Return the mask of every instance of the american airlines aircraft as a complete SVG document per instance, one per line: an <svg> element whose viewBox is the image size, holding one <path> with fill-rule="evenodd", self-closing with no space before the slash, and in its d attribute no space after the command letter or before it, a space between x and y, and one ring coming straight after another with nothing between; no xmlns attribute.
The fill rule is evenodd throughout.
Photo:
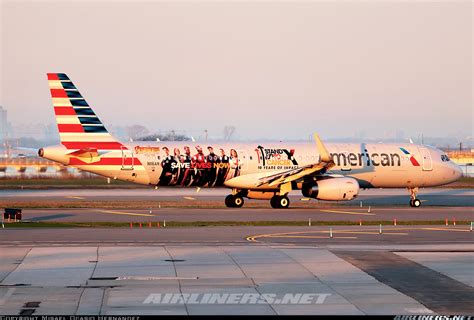
<svg viewBox="0 0 474 320"><path fill-rule="evenodd" d="M410 206L419 208L421 201L416 197L419 187L431 187L447 184L458 180L462 174L461 169L449 159L445 153L430 146L410 144L324 144L316 133L314 143L228 143L224 144L168 141L164 142L152 142L140 141L128 143L118 141L108 132L95 113L65 73L48 73L48 79L61 141L60 145L44 147L39 150L39 156L79 169L115 179L153 186L200 187L228 187L233 191L224 199L227 207L242 207L245 198L270 200L272 208L288 208L290 204L288 193L293 190L301 190L304 197L330 201L352 200L357 197L360 188L407 188L410 194Z"/></svg>

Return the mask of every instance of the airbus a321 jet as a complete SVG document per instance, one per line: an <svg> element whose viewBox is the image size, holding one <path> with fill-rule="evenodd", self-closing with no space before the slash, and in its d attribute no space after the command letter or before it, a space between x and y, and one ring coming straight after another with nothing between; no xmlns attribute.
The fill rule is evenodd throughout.
<svg viewBox="0 0 474 320"><path fill-rule="evenodd" d="M245 198L270 200L272 208L288 208L290 204L288 193L293 190L301 190L304 197L330 201L352 200L357 197L360 188L407 188L410 195L410 206L419 207L422 203L417 197L418 188L438 186L453 182L461 177L462 171L440 150L425 145L405 144L324 144L315 133L314 143L228 143L224 144L168 141L164 142L120 142L112 136L66 74L62 73L51 73L47 75L60 137L60 145L45 147L39 150L40 156L66 165L107 177L151 186L200 187L227 187L233 191L224 199L227 207L242 207Z"/></svg>

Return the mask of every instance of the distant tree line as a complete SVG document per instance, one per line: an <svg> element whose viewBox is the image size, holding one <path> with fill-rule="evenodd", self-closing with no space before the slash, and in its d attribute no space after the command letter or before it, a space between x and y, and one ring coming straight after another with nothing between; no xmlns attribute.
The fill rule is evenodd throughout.
<svg viewBox="0 0 474 320"><path fill-rule="evenodd" d="M158 138L159 140L160 141L189 141L192 139L184 135L180 134L166 133L168 134L153 134L144 136L137 139L135 140L140 141L157 141Z"/></svg>

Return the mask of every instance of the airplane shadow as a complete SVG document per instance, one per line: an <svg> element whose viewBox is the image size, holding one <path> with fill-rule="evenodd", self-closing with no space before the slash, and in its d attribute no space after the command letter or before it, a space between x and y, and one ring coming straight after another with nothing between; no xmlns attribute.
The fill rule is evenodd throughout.
<svg viewBox="0 0 474 320"><path fill-rule="evenodd" d="M426 205L435 206L474 206L474 200L472 196L466 195L431 194L427 194L419 193L418 198L423 201ZM362 201L364 205L408 205L409 200L409 196L398 195L388 196L365 196L361 195L361 196L352 201L344 204L353 205L359 201Z"/></svg>
<svg viewBox="0 0 474 320"><path fill-rule="evenodd" d="M75 216L72 214L56 214L54 215L42 216L25 219L23 220L28 221L45 221L58 219L70 217Z"/></svg>

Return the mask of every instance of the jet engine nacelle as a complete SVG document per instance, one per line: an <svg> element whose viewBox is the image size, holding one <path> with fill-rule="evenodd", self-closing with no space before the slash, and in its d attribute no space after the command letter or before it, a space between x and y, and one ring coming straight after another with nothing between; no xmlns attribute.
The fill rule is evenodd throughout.
<svg viewBox="0 0 474 320"><path fill-rule="evenodd" d="M340 177L332 177L318 180L313 183L304 183L302 188L302 192L305 197L313 198L321 200L334 201L347 200L351 200L357 197L359 190L359 186L358 182L354 178Z"/></svg>

